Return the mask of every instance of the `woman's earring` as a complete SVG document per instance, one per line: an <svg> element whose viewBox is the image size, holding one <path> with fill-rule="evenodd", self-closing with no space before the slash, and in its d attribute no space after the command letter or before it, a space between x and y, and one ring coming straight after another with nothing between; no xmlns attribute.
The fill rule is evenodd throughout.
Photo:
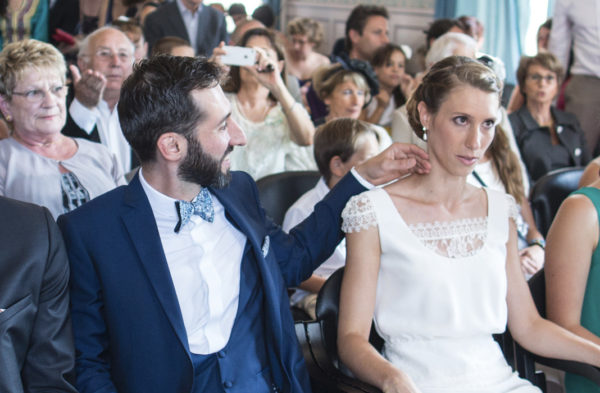
<svg viewBox="0 0 600 393"><path fill-rule="evenodd" d="M422 128L423 134L422 139L425 141L427 141L428 137L427 139L427 129L424 125Z"/></svg>
<svg viewBox="0 0 600 393"><path fill-rule="evenodd" d="M11 122L12 121L12 117L10 115L6 115L5 118L7 122Z"/></svg>

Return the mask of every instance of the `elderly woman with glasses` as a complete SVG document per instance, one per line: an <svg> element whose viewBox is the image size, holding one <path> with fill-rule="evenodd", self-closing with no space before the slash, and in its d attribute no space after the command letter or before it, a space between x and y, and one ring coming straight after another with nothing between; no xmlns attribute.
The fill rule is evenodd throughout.
<svg viewBox="0 0 600 393"><path fill-rule="evenodd" d="M517 72L517 80L525 99L525 105L508 116L513 129L523 160L526 166L531 180L535 181L545 174L552 170L572 166L584 166L590 159L583 132L575 116L569 113L563 112L553 107L552 103L557 95L563 73L563 69L556 57L547 51L532 57L522 57Z"/></svg>
<svg viewBox="0 0 600 393"><path fill-rule="evenodd" d="M83 139L67 137L61 134L66 118L66 100L67 88L65 84L66 65L60 52L51 45L35 40L24 40L7 45L0 54L0 110L11 130L10 137L0 141L0 195L45 206L56 217L125 182L115 158L104 146Z"/></svg>

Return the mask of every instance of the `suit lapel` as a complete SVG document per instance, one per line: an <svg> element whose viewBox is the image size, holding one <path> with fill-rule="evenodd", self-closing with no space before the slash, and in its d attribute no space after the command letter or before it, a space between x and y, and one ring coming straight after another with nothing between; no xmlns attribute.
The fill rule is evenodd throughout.
<svg viewBox="0 0 600 393"><path fill-rule="evenodd" d="M175 0L164 7L164 10L166 18L178 34L174 34L180 37L187 37L187 41L191 42L190 38L186 29L185 24L177 5ZM162 11L162 7L160 11Z"/></svg>
<svg viewBox="0 0 600 393"><path fill-rule="evenodd" d="M136 175L127 188L124 200L125 206L121 213L121 217L144 269L159 301L176 334L184 347L189 350L187 337L177 297L165 256L152 210L139 180L139 174Z"/></svg>

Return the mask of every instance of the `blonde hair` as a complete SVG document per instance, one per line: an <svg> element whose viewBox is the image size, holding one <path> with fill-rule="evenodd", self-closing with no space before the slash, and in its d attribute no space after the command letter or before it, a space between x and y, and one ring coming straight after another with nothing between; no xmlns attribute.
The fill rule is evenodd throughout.
<svg viewBox="0 0 600 393"><path fill-rule="evenodd" d="M313 87L318 96L322 100L324 100L332 94L336 86L349 81L354 83L358 88L365 91L365 103L369 102L370 98L370 88L365 78L361 73L344 69L342 65L338 64L335 64L330 66L324 66L318 69L313 76Z"/></svg>
<svg viewBox="0 0 600 393"><path fill-rule="evenodd" d="M32 39L28 39L7 44L0 53L0 94L12 99L12 93L18 81L22 79L24 75L30 68L48 70L56 73L64 84L66 77L66 65L63 55L53 45Z"/></svg>
<svg viewBox="0 0 600 393"><path fill-rule="evenodd" d="M287 34L291 36L292 35L306 35L309 41L313 43L317 47L320 45L324 37L324 33L322 25L318 22L310 18L295 18L288 23L287 28Z"/></svg>

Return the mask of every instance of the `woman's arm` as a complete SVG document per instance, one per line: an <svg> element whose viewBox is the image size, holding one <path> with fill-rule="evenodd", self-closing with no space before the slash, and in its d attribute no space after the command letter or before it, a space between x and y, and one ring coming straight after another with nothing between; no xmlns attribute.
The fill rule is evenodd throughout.
<svg viewBox="0 0 600 393"><path fill-rule="evenodd" d="M375 305L376 291L381 251L378 230L375 226L370 228L346 235L347 247L347 254L346 265L341 289L338 334L338 351L341 360L358 378L382 389L385 393L392 392L417 393L418 391L409 377L381 356L368 341Z"/></svg>
<svg viewBox="0 0 600 393"><path fill-rule="evenodd" d="M527 242L531 245L519 251L519 255L522 271L526 274L533 275L544 266L544 248L542 244L544 238L537 228L529 202L527 198L524 195L521 204L521 215L529 227L526 237ZM539 243L535 243L535 241L540 241Z"/></svg>
<svg viewBox="0 0 600 393"><path fill-rule="evenodd" d="M566 199L560 208L548 234L546 273L546 299L548 318L572 332L588 339L600 345L600 338L580 325L582 307L590 268L592 254L597 246L598 232L598 218L595 207L589 199L583 195L575 195Z"/></svg>
<svg viewBox="0 0 600 393"><path fill-rule="evenodd" d="M254 48L257 53L257 58L258 64L252 67L247 67L257 78L259 82L269 89L269 90L280 104L288 122L291 140L301 146L307 146L312 145L315 128L308 114L301 103L297 102L290 93L281 77L280 72L283 62L278 63L267 56L261 48ZM266 70L268 63L274 70L270 72L260 72L257 70Z"/></svg>
<svg viewBox="0 0 600 393"><path fill-rule="evenodd" d="M600 178L600 157L597 157L591 161L586 167L580 179L578 186L579 188L588 186L589 185Z"/></svg>
<svg viewBox="0 0 600 393"><path fill-rule="evenodd" d="M512 335L517 342L526 349L539 355L547 357L585 362L600 367L600 346L582 338L551 322L540 317L534 304L529 289L521 272L520 265L517 255L516 236L516 228L511 219L509 240L507 244L507 264L506 262L508 285L507 299L508 309L508 326Z"/></svg>

